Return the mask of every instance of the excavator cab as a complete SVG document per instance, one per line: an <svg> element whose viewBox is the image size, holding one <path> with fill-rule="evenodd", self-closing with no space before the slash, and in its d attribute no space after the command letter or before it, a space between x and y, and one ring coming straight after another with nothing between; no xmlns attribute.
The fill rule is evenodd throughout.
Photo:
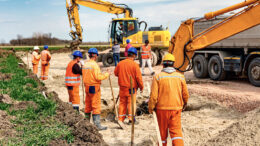
<svg viewBox="0 0 260 146"><path fill-rule="evenodd" d="M132 36L138 33L139 31L139 27L138 20L135 18L123 18L119 19L113 19L112 22L111 29L110 40L111 46L115 40L120 44L125 45L126 43L125 44L126 39L133 38L130 36ZM137 42L137 40L133 40L131 41Z"/></svg>

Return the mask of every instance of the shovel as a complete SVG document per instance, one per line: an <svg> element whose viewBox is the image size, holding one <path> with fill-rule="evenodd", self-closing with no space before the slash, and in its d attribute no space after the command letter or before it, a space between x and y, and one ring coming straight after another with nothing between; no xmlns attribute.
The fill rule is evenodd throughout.
<svg viewBox="0 0 260 146"><path fill-rule="evenodd" d="M159 145L160 146L162 146L162 142L160 133L159 128L159 127L156 114L154 110L153 112L153 116L156 128L157 136L158 141Z"/></svg>
<svg viewBox="0 0 260 146"><path fill-rule="evenodd" d="M113 98L114 110L116 115L115 119L116 123L121 127L119 128L125 129L126 129L126 128L123 122L119 121L118 118L118 112L116 107L116 103L113 90L112 84L110 76L109 77L109 81L111 89L112 96Z"/></svg>

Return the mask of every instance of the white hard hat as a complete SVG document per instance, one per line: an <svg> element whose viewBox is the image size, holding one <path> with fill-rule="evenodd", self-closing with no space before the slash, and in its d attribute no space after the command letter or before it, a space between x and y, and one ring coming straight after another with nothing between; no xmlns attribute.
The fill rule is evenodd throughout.
<svg viewBox="0 0 260 146"><path fill-rule="evenodd" d="M34 46L34 50L39 50L39 47L38 46Z"/></svg>

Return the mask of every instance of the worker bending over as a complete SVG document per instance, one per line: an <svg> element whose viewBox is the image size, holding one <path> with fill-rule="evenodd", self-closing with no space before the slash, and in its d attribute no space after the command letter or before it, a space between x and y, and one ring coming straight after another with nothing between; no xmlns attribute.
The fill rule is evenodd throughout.
<svg viewBox="0 0 260 146"><path fill-rule="evenodd" d="M100 89L101 81L106 79L109 77L109 73L102 74L98 65L96 61L98 58L98 52L96 48L90 48L88 52L89 54L90 60L84 63L82 70L83 76L83 80L85 87L86 94L85 107L85 115L88 120L90 120L90 118L91 112L92 112L94 124L96 125L99 130L105 130L108 128L106 127L101 126L100 122L101 106L101 91Z"/></svg>
<svg viewBox="0 0 260 146"><path fill-rule="evenodd" d="M32 54L32 60L33 72L36 76L38 72L38 65L41 58L41 55L39 53L39 47L38 46L34 46L34 50Z"/></svg>
<svg viewBox="0 0 260 146"><path fill-rule="evenodd" d="M47 80L48 78L48 74L50 65L49 63L51 59L51 56L49 51L48 50L48 46L46 45L45 44L44 49L41 53L41 66L42 64L41 69L41 79L43 80Z"/></svg>
<svg viewBox="0 0 260 146"><path fill-rule="evenodd" d="M128 58L120 62L119 63L116 67L114 71L115 76L119 77L118 78L118 83L120 87L119 96L120 96L119 111L119 115L118 119L123 122L125 121L127 111L128 109L128 115L129 123L133 122L132 115L132 114L135 115L136 105L136 93L139 87L142 93L143 89L143 84L141 72L138 64L134 62L134 60L137 56L137 52L136 48L132 47L128 49ZM131 98L130 75L132 78L133 87L134 103L134 113L132 113ZM136 123L135 119L134 120Z"/></svg>
<svg viewBox="0 0 260 146"><path fill-rule="evenodd" d="M147 40L145 40L145 44L143 46L142 44L141 50L142 66L142 75L146 75L144 73L144 69L146 65L146 62L150 71L151 76L152 75L156 74L155 73L153 70L151 62L151 56L152 58L151 51L151 46L149 45L149 41Z"/></svg>
<svg viewBox="0 0 260 146"><path fill-rule="evenodd" d="M72 104L73 108L74 109L79 112L80 99L79 92L80 79L80 75L82 75L82 70L81 66L83 66L80 64L80 60L82 57L83 59L82 54L80 51L76 51L72 54L73 56L73 60L69 62L69 63L66 69L65 82L65 84L67 88L69 96L69 104Z"/></svg>
<svg viewBox="0 0 260 146"><path fill-rule="evenodd" d="M173 67L175 58L172 54L166 54L163 59L163 68L162 72L154 76L152 84L150 97L149 102L149 112L152 113L156 109L157 118L159 126L163 146L167 146L168 129L170 134L172 142L172 145L177 146L184 146L182 131L181 126L181 114L182 110L186 107L189 96L186 83L184 76L180 73L176 72Z"/></svg>

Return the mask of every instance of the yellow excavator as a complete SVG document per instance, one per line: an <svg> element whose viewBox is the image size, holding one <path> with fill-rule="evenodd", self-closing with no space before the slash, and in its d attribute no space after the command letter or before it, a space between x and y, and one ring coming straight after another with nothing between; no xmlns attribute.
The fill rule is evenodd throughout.
<svg viewBox="0 0 260 146"><path fill-rule="evenodd" d="M205 50L205 48L215 43L237 34L256 26L260 24L260 0L247 0L232 6L213 12L208 13L202 18L193 19L189 19L181 23L181 24L174 36L171 39L170 46L168 52L174 54L176 61L174 65L176 69L180 72L184 72L188 71L192 69L192 63L194 67L193 71L197 71L199 77L204 77L209 75L211 79L216 80L223 80L226 75L239 75L248 76L250 83L256 86L260 86L260 48L257 46L253 47L237 48L217 48L212 47ZM235 13L221 21L199 33L194 36L194 23L200 22L213 19L218 16L239 9L240 11Z"/></svg>
<svg viewBox="0 0 260 146"><path fill-rule="evenodd" d="M163 52L160 48L164 47L168 49L171 35L167 27L166 29L161 26L157 27L151 27L146 31L147 25L146 21L139 21L138 18L133 17L133 12L131 8L124 4L117 4L105 1L99 0L66 0L66 4L67 12L71 29L70 34L73 40L71 47L77 47L81 43L83 38L82 33L82 28L80 24L79 11L79 5L91 8L100 11L117 15L123 14L123 18L118 18L112 19L112 24L110 30L110 47L115 40L123 47L127 46L126 45L126 40L130 38L132 46L139 48L143 44L145 40L149 40L151 46L153 51L152 53L153 59L153 65L159 64L162 58ZM105 54L101 54L101 56L104 66L108 66L113 64L113 58L111 53L107 53ZM140 30L140 26L143 24L145 25L144 30Z"/></svg>

